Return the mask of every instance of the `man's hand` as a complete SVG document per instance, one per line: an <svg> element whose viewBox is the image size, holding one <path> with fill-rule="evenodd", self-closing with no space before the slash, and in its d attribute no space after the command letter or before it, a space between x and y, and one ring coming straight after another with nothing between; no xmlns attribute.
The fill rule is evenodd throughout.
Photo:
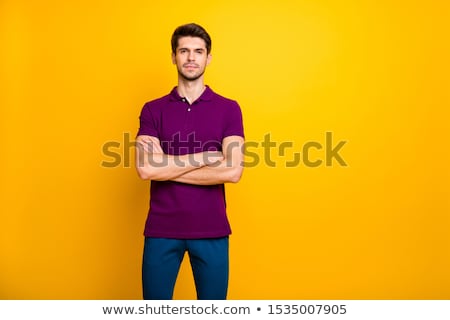
<svg viewBox="0 0 450 320"><path fill-rule="evenodd" d="M142 148L142 152L143 151L147 153L163 153L160 143L157 138L150 136L139 136L137 140L138 145L136 146Z"/></svg>

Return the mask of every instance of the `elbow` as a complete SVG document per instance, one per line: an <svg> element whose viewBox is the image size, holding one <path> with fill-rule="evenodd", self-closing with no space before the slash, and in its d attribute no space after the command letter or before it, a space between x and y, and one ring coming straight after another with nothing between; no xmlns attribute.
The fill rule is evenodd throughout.
<svg viewBox="0 0 450 320"><path fill-rule="evenodd" d="M144 170L137 170L138 175L140 179L145 180L150 180L150 175Z"/></svg>
<svg viewBox="0 0 450 320"><path fill-rule="evenodd" d="M231 173L229 180L229 182L234 183L236 183L240 181L242 174L242 170L240 167L239 169L233 170Z"/></svg>
<svg viewBox="0 0 450 320"><path fill-rule="evenodd" d="M137 172L140 179L145 180L155 180L155 173L150 166L137 166Z"/></svg>
<svg viewBox="0 0 450 320"><path fill-rule="evenodd" d="M150 174L148 165L137 155L136 158L135 168L140 179L145 180L149 180L150 178Z"/></svg>
<svg viewBox="0 0 450 320"><path fill-rule="evenodd" d="M145 168L140 168L136 171L138 171L138 176L143 180L149 180L162 181L169 180L170 177L167 176L161 172L150 167L143 167Z"/></svg>

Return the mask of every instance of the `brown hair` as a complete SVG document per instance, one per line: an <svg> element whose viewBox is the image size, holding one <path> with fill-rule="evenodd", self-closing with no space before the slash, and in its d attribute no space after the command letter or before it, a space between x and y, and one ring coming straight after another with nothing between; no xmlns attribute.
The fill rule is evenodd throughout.
<svg viewBox="0 0 450 320"><path fill-rule="evenodd" d="M176 50L178 46L178 42L179 38L188 36L193 37L197 37L203 39L205 43L208 55L211 51L211 39L208 33L203 27L199 25L194 23L182 25L177 27L173 34L171 39L172 53L176 54Z"/></svg>

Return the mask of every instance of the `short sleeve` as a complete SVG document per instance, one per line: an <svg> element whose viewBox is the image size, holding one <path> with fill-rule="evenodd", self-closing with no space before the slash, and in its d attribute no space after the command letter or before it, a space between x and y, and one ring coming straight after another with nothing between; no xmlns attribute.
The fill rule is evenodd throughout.
<svg viewBox="0 0 450 320"><path fill-rule="evenodd" d="M243 121L241 109L238 103L234 101L229 106L227 113L225 127L223 135L223 138L230 136L239 136L244 137L244 134Z"/></svg>
<svg viewBox="0 0 450 320"><path fill-rule="evenodd" d="M150 107L148 104L145 104L142 109L141 112L139 119L140 121L140 126L138 131L137 136L142 135L146 135L153 136L159 138L159 136L155 120Z"/></svg>

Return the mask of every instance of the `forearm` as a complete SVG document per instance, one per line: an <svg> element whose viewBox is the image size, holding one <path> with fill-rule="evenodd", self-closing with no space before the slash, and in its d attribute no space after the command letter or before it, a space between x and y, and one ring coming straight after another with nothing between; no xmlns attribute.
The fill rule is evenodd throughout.
<svg viewBox="0 0 450 320"><path fill-rule="evenodd" d="M140 178L147 180L157 180L162 181L167 180L171 180L179 176L187 173L193 170L198 169L206 165L204 153L188 154L179 156L169 155L161 153L155 153L141 152L136 160L136 165Z"/></svg>
<svg viewBox="0 0 450 320"><path fill-rule="evenodd" d="M218 164L215 164L210 166L208 165L198 168L192 170L184 173L172 179L171 180L183 183L198 185L210 185L228 183L228 182L235 183L239 181L242 174L242 166L231 166L225 159Z"/></svg>

